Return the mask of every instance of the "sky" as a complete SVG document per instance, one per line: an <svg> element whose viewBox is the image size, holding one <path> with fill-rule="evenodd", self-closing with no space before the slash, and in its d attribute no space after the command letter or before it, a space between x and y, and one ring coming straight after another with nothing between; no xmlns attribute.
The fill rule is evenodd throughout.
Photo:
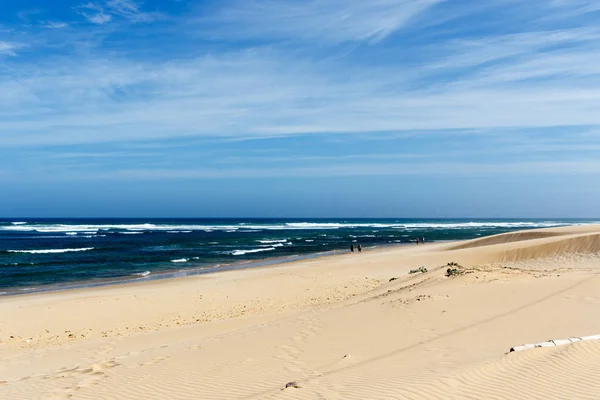
<svg viewBox="0 0 600 400"><path fill-rule="evenodd" d="M600 218L600 2L594 0L115 0L0 0L0 217L441 217Z"/></svg>

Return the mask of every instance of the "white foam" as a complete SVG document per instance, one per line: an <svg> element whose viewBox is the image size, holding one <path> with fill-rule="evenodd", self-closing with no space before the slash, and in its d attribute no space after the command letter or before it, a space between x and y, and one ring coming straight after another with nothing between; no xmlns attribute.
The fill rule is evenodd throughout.
<svg viewBox="0 0 600 400"><path fill-rule="evenodd" d="M257 241L264 244L281 243L286 243L288 239L283 239L281 240L259 240Z"/></svg>
<svg viewBox="0 0 600 400"><path fill-rule="evenodd" d="M72 232L96 232L100 230L118 230L139 233L146 231L196 231L200 230L209 232L215 230L231 232L244 232L260 230L327 230L347 228L370 228L375 229L379 228L398 229L459 229L494 228L538 228L576 224L577 225L585 225L594 222L574 223L551 221L543 221L529 222L525 221L455 222L435 222L418 222L404 223L400 222L378 223L363 222L359 223L349 222L303 222L264 224L247 224L224 225L190 224L183 225L167 224L57 224L14 223L4 226L0 226L0 230L17 231L37 231L43 233Z"/></svg>
<svg viewBox="0 0 600 400"><path fill-rule="evenodd" d="M284 245L284 243L276 243L269 245L270 244L261 245L261 247L283 247ZM285 244L287 244L286 242Z"/></svg>
<svg viewBox="0 0 600 400"><path fill-rule="evenodd" d="M188 259L184 258L180 259L171 260L171 262L176 263L184 263L189 261Z"/></svg>
<svg viewBox="0 0 600 400"><path fill-rule="evenodd" d="M19 225L24 225L28 223L26 222L13 222L10 224L18 226Z"/></svg>
<svg viewBox="0 0 600 400"><path fill-rule="evenodd" d="M12 253L18 253L39 254L51 254L56 253L77 252L93 250L94 246L89 248L66 249L58 249L36 250L7 250L7 252Z"/></svg>
<svg viewBox="0 0 600 400"><path fill-rule="evenodd" d="M75 232L67 232L64 234L68 235L72 236L70 235L76 235L79 233Z"/></svg>
<svg viewBox="0 0 600 400"><path fill-rule="evenodd" d="M314 240L312 240L306 239L305 242L314 242Z"/></svg>
<svg viewBox="0 0 600 400"><path fill-rule="evenodd" d="M236 256L247 254L250 253L255 253L259 252L275 250L275 247L270 247L266 248L255 249L245 250L236 250L230 253L233 255Z"/></svg>
<svg viewBox="0 0 600 400"><path fill-rule="evenodd" d="M137 235L145 233L143 232L136 231L133 231L129 232L119 232L120 234L127 235Z"/></svg>
<svg viewBox="0 0 600 400"><path fill-rule="evenodd" d="M329 229L352 228L382 228L405 229L423 229L434 228L457 229L490 228L538 228L569 225L568 223L553 221L527 222L523 221L517 221L513 222L438 222L408 223L308 223L310 222L290 223L285 224L291 229Z"/></svg>
<svg viewBox="0 0 600 400"><path fill-rule="evenodd" d="M145 271L143 272L134 274L137 276L144 277L150 275L150 271Z"/></svg>
<svg viewBox="0 0 600 400"><path fill-rule="evenodd" d="M341 223L318 223L302 222L297 223L288 223L284 224L289 228L294 229L338 229L348 224ZM359 226L357 224L352 226Z"/></svg>
<svg viewBox="0 0 600 400"><path fill-rule="evenodd" d="M41 239L65 239L65 237L63 236L30 236L30 238ZM85 237L83 236L77 236L80 237Z"/></svg>

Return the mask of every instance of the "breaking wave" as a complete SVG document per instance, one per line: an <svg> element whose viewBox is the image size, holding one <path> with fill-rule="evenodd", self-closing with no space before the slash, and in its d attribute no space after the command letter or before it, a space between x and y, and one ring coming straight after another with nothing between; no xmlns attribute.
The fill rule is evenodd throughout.
<svg viewBox="0 0 600 400"><path fill-rule="evenodd" d="M0 230L9 231L17 231L47 233L67 233L72 234L77 232L94 233L101 231L114 231L121 233L139 234L144 232L161 231L172 233L190 233L194 231L204 231L208 232L217 230L231 233L267 230L327 230L361 228L423 229L466 229L489 228L539 228L568 225L571 223L551 221L501 221L453 222L449 221L415 222L388 222L384 223L368 222L287 222L268 224L249 224L245 223L231 224L184 224L180 225L174 224L155 224L151 223L139 224L54 224L32 223L12 223L8 225L0 226ZM273 243L282 242L281 240L275 241L264 240L260 243Z"/></svg>
<svg viewBox="0 0 600 400"><path fill-rule="evenodd" d="M38 254L47 254L60 253L75 252L79 252L93 250L94 248L95 247L91 247L87 248L64 249L55 249L33 250L7 250L7 252L12 253L17 253Z"/></svg>
<svg viewBox="0 0 600 400"><path fill-rule="evenodd" d="M275 250L275 247L270 247L266 248L253 249L245 250L236 250L229 253L235 256L243 255L251 253L256 253L266 251L270 251Z"/></svg>

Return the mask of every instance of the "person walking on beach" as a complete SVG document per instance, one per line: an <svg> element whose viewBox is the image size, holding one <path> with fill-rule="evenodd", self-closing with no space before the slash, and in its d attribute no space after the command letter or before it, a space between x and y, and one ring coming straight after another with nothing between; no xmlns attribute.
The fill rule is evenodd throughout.
<svg viewBox="0 0 600 400"><path fill-rule="evenodd" d="M362 250L362 248L360 244L358 246L358 252L361 252Z"/></svg>
<svg viewBox="0 0 600 400"><path fill-rule="evenodd" d="M354 246L355 245L351 244L350 249L351 252L354 252Z"/></svg>

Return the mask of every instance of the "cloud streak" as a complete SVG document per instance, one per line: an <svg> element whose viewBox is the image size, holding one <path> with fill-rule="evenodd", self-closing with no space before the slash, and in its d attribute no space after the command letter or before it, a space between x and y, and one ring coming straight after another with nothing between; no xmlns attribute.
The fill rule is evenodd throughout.
<svg viewBox="0 0 600 400"><path fill-rule="evenodd" d="M49 21L45 23L42 25L46 28L51 29L61 29L69 27L69 24L65 23L66 22Z"/></svg>
<svg viewBox="0 0 600 400"><path fill-rule="evenodd" d="M3 41L0 41L0 55L16 56L16 52L15 51L18 47L17 45Z"/></svg>
<svg viewBox="0 0 600 400"><path fill-rule="evenodd" d="M236 0L228 2L208 18L211 22L210 26L212 35L237 39L260 39L305 40L329 43L358 42L378 42L409 23L420 14L444 0L373 0L369 1L353 0L312 0L299 2L291 0Z"/></svg>
<svg viewBox="0 0 600 400"><path fill-rule="evenodd" d="M132 22L150 22L154 20L154 16L149 13L142 12L138 4L131 0L109 0L103 3L94 3L90 2L77 6L76 9L81 15L91 23L101 25L108 23L119 17Z"/></svg>
<svg viewBox="0 0 600 400"><path fill-rule="evenodd" d="M443 61L424 62L416 72L414 67L390 65L378 68L374 76L372 67L345 69L344 60L305 61L270 49L208 56L164 62L134 62L124 59L91 59L74 63L61 60L43 65L21 65L13 70L4 71L5 80L0 83L1 129L5 132L15 132L3 141L3 145L22 145L34 143L60 144L199 136L280 136L310 133L350 133L437 129L486 129L504 127L548 127L566 125L600 125L600 85L600 51L595 32L567 31L538 33L537 39L553 37L548 51L532 51L537 37L530 33L526 39L495 37L494 43L511 43L509 52L503 45L489 47L489 52L482 56L477 49L487 48L488 38L457 43L452 41L439 46ZM36 118L23 118L23 109L36 114ZM52 128L52 135L38 132Z"/></svg>
<svg viewBox="0 0 600 400"><path fill-rule="evenodd" d="M140 10L139 5L135 2L131 0L110 0L106 2L106 6L112 14L120 16L130 21L135 22L149 22L154 20L154 16L152 14L143 12Z"/></svg>
<svg viewBox="0 0 600 400"><path fill-rule="evenodd" d="M112 19L112 15L105 13L104 8L100 5L89 2L90 3L80 5L76 8L81 15L87 20L91 23L95 24L100 25L110 22Z"/></svg>

